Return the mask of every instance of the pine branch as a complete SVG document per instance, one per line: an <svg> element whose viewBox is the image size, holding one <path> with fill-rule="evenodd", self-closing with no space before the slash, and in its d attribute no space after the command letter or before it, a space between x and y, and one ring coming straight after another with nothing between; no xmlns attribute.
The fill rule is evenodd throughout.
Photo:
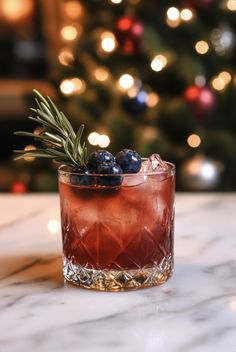
<svg viewBox="0 0 236 352"><path fill-rule="evenodd" d="M29 119L37 123L43 127L43 132L38 135L24 131L19 131L14 133L15 135L31 137L43 144L44 148L38 148L30 151L20 150L14 152L21 155L18 155L15 160L21 159L25 157L33 157L50 158L57 162L65 163L71 166L77 167L81 165L85 165L87 161L87 149L85 143L81 144L81 140L84 129L84 125L81 125L76 134L71 124L63 112L60 112L49 96L45 97L36 90L34 90L36 106L38 107L30 109L35 113L34 117L29 116Z"/></svg>

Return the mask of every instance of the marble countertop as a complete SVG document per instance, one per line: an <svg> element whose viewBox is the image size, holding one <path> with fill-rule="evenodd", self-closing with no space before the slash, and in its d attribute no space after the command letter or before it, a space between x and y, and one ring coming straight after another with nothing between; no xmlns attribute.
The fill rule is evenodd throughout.
<svg viewBox="0 0 236 352"><path fill-rule="evenodd" d="M76 351L101 352L115 351L121 352L236 352L236 194L178 194L176 198L175 265L174 276L164 285L140 291L113 293L91 291L64 284L62 273L61 252L61 242L59 224L59 203L57 195L1 195L0 197L0 352L72 352Z"/></svg>

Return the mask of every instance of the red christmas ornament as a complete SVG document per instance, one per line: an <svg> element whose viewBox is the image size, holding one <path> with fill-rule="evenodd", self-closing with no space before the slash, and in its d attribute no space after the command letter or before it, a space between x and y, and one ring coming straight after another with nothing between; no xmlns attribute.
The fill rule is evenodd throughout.
<svg viewBox="0 0 236 352"><path fill-rule="evenodd" d="M134 52L135 48L135 46L132 40L128 39L124 41L122 49L125 54L132 54Z"/></svg>
<svg viewBox="0 0 236 352"><path fill-rule="evenodd" d="M187 88L184 93L185 99L190 102L195 102L199 98L200 92L200 88L197 86L191 86Z"/></svg>
<svg viewBox="0 0 236 352"><path fill-rule="evenodd" d="M143 24L142 26L141 22L134 22L132 28L131 27L131 31L133 35L133 36L140 37L143 33Z"/></svg>
<svg viewBox="0 0 236 352"><path fill-rule="evenodd" d="M27 190L26 185L24 183L20 182L14 182L11 187L11 192L14 193L25 193Z"/></svg>
<svg viewBox="0 0 236 352"><path fill-rule="evenodd" d="M189 87L185 90L184 95L185 100L189 103L193 110L196 115L199 116L206 115L212 112L215 108L215 101L216 103L214 92L213 94L212 90L207 87L202 87L194 86L194 85Z"/></svg>
<svg viewBox="0 0 236 352"><path fill-rule="evenodd" d="M132 26L133 22L131 18L129 17L123 17L118 20L117 25L118 30L126 32L130 30Z"/></svg>
<svg viewBox="0 0 236 352"><path fill-rule="evenodd" d="M138 20L132 17L128 16L125 16L120 18L117 22L116 27L116 36L122 51L126 54L131 54L135 52L135 51L139 49L141 42L141 37L143 33L143 24Z"/></svg>
<svg viewBox="0 0 236 352"><path fill-rule="evenodd" d="M200 113L209 113L213 111L215 107L215 96L211 90L207 87L203 87L200 92L198 99L198 109Z"/></svg>

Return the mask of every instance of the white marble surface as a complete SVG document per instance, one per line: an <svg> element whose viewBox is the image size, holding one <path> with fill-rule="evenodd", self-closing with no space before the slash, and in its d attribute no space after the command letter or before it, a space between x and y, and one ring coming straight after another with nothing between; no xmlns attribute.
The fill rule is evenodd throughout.
<svg viewBox="0 0 236 352"><path fill-rule="evenodd" d="M236 194L206 194L202 195L178 194L176 201L175 272L169 282L159 287L133 292L109 293L84 290L64 284L61 269L61 240L56 221L50 223L54 234L48 230L48 222L53 219L59 219L59 204L57 195L34 195L18 196L1 194L0 199L0 352L71 352L75 351L102 352L114 351L135 352L236 352Z"/></svg>

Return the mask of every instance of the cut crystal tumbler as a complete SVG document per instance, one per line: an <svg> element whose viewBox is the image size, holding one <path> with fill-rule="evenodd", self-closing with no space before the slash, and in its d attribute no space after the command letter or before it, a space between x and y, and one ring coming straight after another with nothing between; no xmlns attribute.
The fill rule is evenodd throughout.
<svg viewBox="0 0 236 352"><path fill-rule="evenodd" d="M174 204L175 182L175 168L173 164L166 162L166 168L151 172L143 170L137 174L124 174L121 186L108 187L96 185L86 186L74 184L74 179L84 176L68 171L64 165L59 168L59 187L61 211L63 254L63 270L65 279L84 288L107 291L123 291L151 287L163 283L171 276L173 269ZM91 177L118 177L114 175L91 175Z"/></svg>

